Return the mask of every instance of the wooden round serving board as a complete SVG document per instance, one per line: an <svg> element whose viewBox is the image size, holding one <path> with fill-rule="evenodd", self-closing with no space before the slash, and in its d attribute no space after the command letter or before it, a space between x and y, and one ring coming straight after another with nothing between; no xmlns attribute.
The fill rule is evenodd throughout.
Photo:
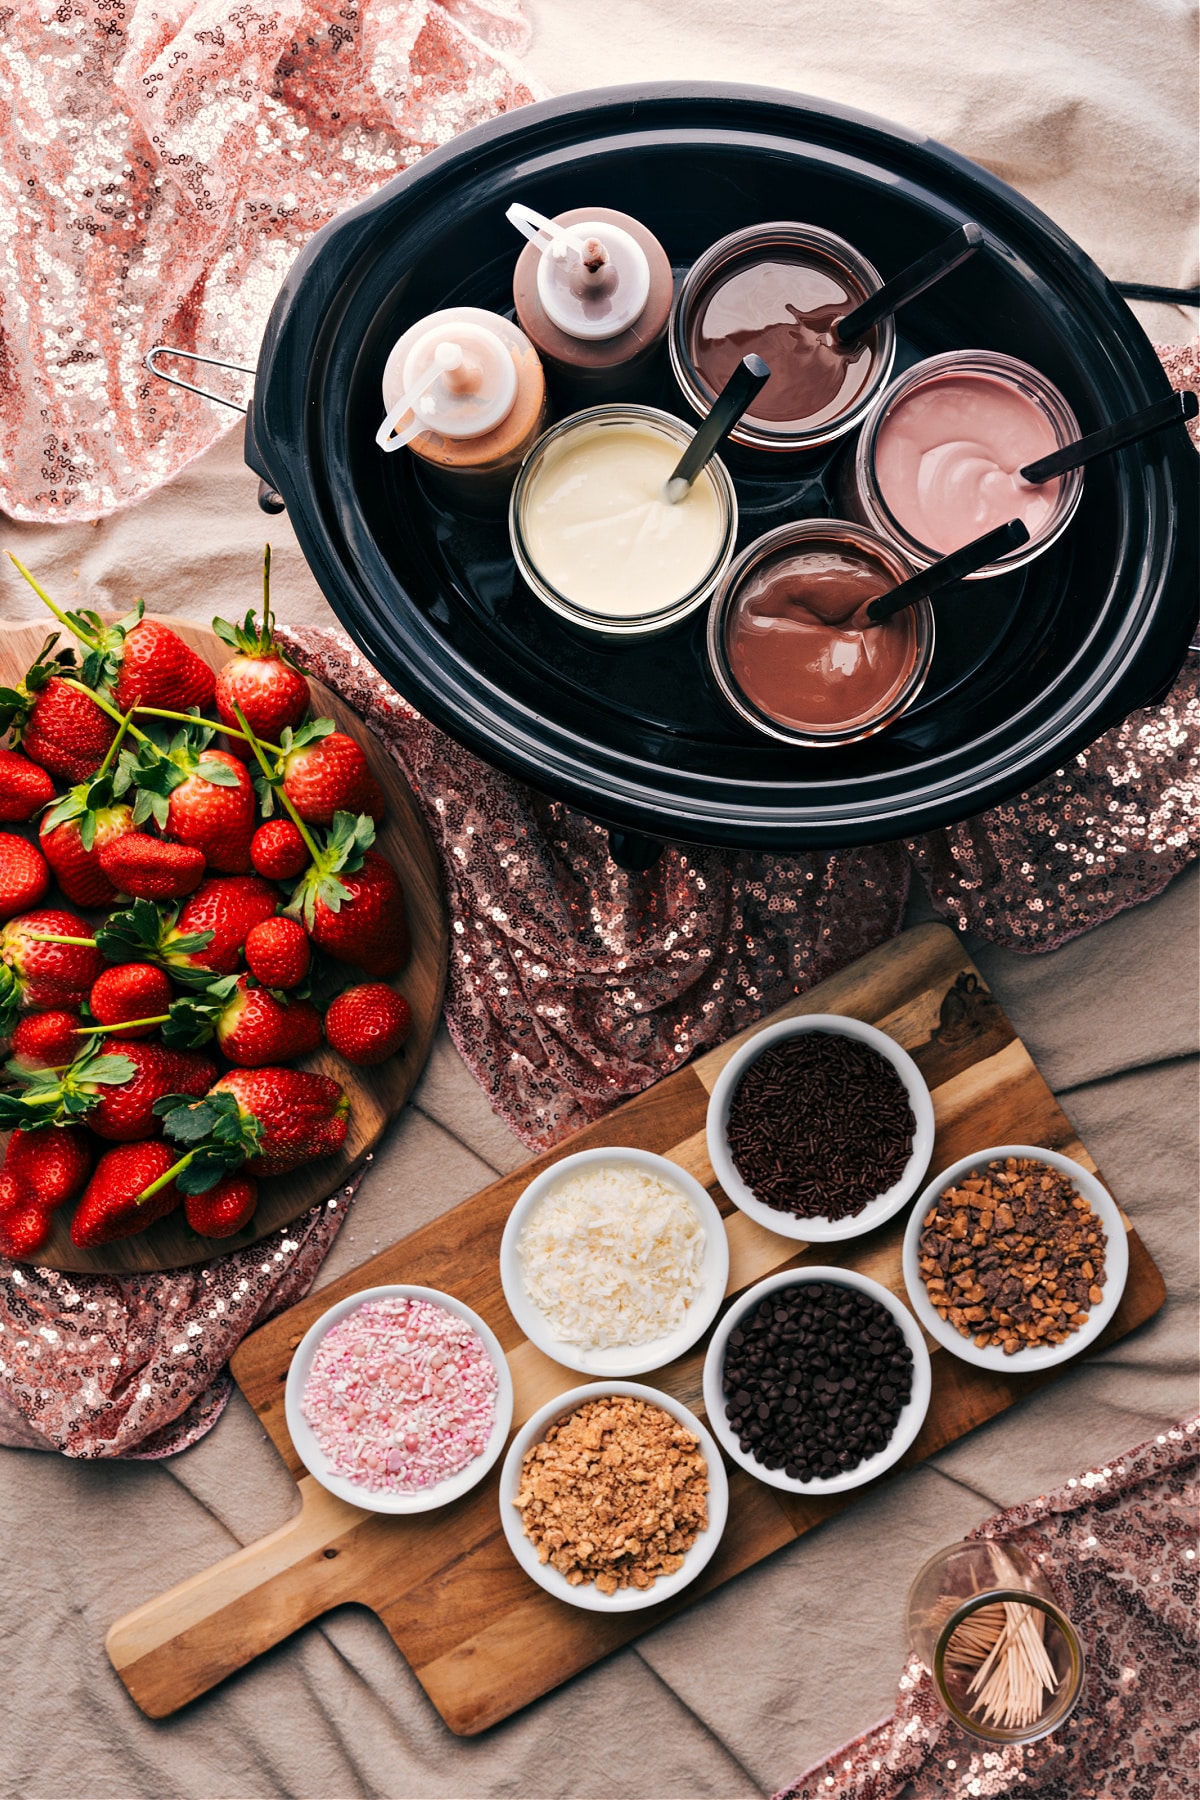
<svg viewBox="0 0 1200 1800"><path fill-rule="evenodd" d="M341 1151L277 1178L260 1181L258 1206L250 1224L230 1239L202 1239L192 1231L181 1208L138 1235L92 1250L77 1249L69 1235L72 1205L59 1210L51 1242L30 1261L61 1270L120 1273L173 1269L210 1260L231 1249L245 1247L288 1223L338 1189L378 1143L389 1123L403 1108L427 1060L438 1024L446 979L448 937L438 858L406 781L381 744L353 711L328 689L310 677L314 714L331 717L361 744L387 799L387 816L378 829L377 846L394 863L404 887L413 943L411 962L394 983L411 1004L412 1034L398 1055L376 1068L353 1068L325 1044L295 1066L331 1075L342 1084L351 1102L348 1136ZM34 622L0 627L0 685L16 685L34 659L53 623ZM164 620L216 669L229 658L229 649L208 629L172 617ZM43 905L71 905L53 888ZM331 964L350 980L354 971ZM27 829L7 824L6 831Z"/></svg>

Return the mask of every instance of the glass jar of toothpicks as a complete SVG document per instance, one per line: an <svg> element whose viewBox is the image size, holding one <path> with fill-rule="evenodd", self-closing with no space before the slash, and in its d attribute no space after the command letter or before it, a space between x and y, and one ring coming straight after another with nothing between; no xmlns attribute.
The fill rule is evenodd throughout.
<svg viewBox="0 0 1200 1800"><path fill-rule="evenodd" d="M1051 1733L1071 1714L1083 1690L1084 1656L1079 1636L1034 1565L1017 1548L983 1538L954 1545L936 1553L919 1571L908 1596L908 1628L912 1649L930 1673L941 1703L960 1727L981 1738L1001 1744L1030 1743Z"/></svg>

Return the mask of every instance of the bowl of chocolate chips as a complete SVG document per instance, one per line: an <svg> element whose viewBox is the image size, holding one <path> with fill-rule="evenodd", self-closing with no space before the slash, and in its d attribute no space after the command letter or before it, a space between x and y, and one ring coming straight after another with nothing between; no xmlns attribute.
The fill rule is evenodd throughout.
<svg viewBox="0 0 1200 1800"><path fill-rule="evenodd" d="M1061 1153L1027 1145L1006 1145L982 1150L944 1170L923 1190L907 1223L902 1266L911 1306L924 1329L955 1356L978 1366L1012 1373L1039 1371L1071 1358L1095 1342L1116 1312L1128 1273L1127 1232L1118 1207L1094 1173Z"/></svg>
<svg viewBox="0 0 1200 1800"><path fill-rule="evenodd" d="M931 1364L921 1331L908 1309L883 1286L846 1268L814 1266L783 1271L751 1287L730 1306L710 1340L702 1377L705 1408L714 1436L732 1459L764 1483L788 1492L821 1496L862 1486L895 1464L913 1443L924 1421L931 1394Z"/></svg>

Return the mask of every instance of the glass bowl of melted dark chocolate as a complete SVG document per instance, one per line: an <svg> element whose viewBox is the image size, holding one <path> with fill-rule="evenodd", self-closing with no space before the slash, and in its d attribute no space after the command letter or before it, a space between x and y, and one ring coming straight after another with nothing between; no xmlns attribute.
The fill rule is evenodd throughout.
<svg viewBox="0 0 1200 1800"><path fill-rule="evenodd" d="M851 344L842 345L834 334L837 323L881 287L881 279L874 267L851 245L832 232L799 223L774 222L735 232L719 240L691 267L675 303L670 334L671 366L689 402L703 417L744 356L751 351L764 357L773 372L753 405L731 433L732 441L757 449L796 452L817 448L848 433L863 419L890 376L895 356L895 332L890 315Z"/></svg>
<svg viewBox="0 0 1200 1800"><path fill-rule="evenodd" d="M866 615L870 601L892 589L914 572L893 547L866 529L846 521L811 519L785 524L755 541L733 564L711 600L706 646L711 672L725 700L742 719L769 737L813 747L849 743L883 730L913 704L925 681L933 657L935 629L932 605L924 599L876 625Z"/></svg>

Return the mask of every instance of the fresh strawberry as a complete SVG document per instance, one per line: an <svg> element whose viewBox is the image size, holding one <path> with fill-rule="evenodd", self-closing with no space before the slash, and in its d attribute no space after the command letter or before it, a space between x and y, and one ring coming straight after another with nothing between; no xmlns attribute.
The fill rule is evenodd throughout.
<svg viewBox="0 0 1200 1800"><path fill-rule="evenodd" d="M13 748L19 744L26 756L50 774L74 782L82 782L98 770L118 728L93 698L74 682L75 664L72 651L60 652L51 659L50 652L58 640L55 633L42 648L37 659L16 688L0 688L0 732L9 729Z"/></svg>
<svg viewBox="0 0 1200 1800"><path fill-rule="evenodd" d="M82 1020L79 1014L62 1010L29 1014L20 1020L12 1033L11 1046L13 1058L24 1067L32 1069L64 1066L73 1062L80 1049Z"/></svg>
<svg viewBox="0 0 1200 1800"><path fill-rule="evenodd" d="M25 822L55 799L54 783L46 770L19 753L6 749L0 749L0 822Z"/></svg>
<svg viewBox="0 0 1200 1800"><path fill-rule="evenodd" d="M133 818L138 827L153 818L159 830L174 840L200 848L213 869L236 873L250 869L250 844L256 825L256 804L253 784L243 764L226 750L209 748L213 730L199 722L179 730L167 746L159 735L142 734L136 758L123 759L129 780L138 791Z"/></svg>
<svg viewBox="0 0 1200 1800"><path fill-rule="evenodd" d="M358 1066L370 1066L383 1062L398 1051L409 1035L412 1021L411 1010L406 999L389 986L372 982L347 989L333 1001L325 1016L325 1034L332 1047L349 1062Z"/></svg>
<svg viewBox="0 0 1200 1800"><path fill-rule="evenodd" d="M111 915L96 937L111 961L148 960L161 964L175 979L189 985L206 985L215 976L236 971L246 937L255 924L275 913L279 895L261 879L250 875L207 878L179 909L164 910L149 901L139 900L125 911Z"/></svg>
<svg viewBox="0 0 1200 1800"><path fill-rule="evenodd" d="M257 829L251 843L250 853L253 866L260 876L282 882L300 875L308 864L309 856L308 849L296 825L287 819L268 820Z"/></svg>
<svg viewBox="0 0 1200 1800"><path fill-rule="evenodd" d="M223 1173L243 1166L252 1175L284 1174L300 1164L338 1150L347 1137L349 1103L339 1083L327 1077L277 1066L252 1070L235 1070L221 1078L199 1103L161 1106L166 1136L186 1150L180 1180L187 1192L204 1192Z"/></svg>
<svg viewBox="0 0 1200 1800"><path fill-rule="evenodd" d="M317 854L295 890L284 914L303 920L313 942L334 959L358 964L369 974L385 978L399 972L407 962L411 948L402 886L390 862L370 848L375 830L368 816L339 813L322 842L308 834Z"/></svg>
<svg viewBox="0 0 1200 1800"><path fill-rule="evenodd" d="M280 739L283 753L279 760L283 790L301 820L311 824L329 825L337 812L365 813L377 822L383 817L385 806L382 791L370 770L364 751L353 738L335 729L331 719L318 719L294 732L284 732ZM268 797L263 793L265 810Z"/></svg>
<svg viewBox="0 0 1200 1800"><path fill-rule="evenodd" d="M251 973L262 986L286 991L298 987L308 974L311 960L310 940L302 925L294 918L276 916L265 920L254 926L247 937L244 950L247 965Z"/></svg>
<svg viewBox="0 0 1200 1800"><path fill-rule="evenodd" d="M0 919L9 919L38 905L48 891L50 884L50 871L45 857L25 839L10 833L0 832Z"/></svg>
<svg viewBox="0 0 1200 1800"><path fill-rule="evenodd" d="M77 905L95 908L107 907L114 901L117 891L102 867L102 856L104 848L133 830L133 814L130 805L119 803L88 812L82 821L71 816L60 823L50 823L60 811L56 807L43 823L40 832L41 846L66 897ZM90 843L85 834L86 824L92 826Z"/></svg>
<svg viewBox="0 0 1200 1800"><path fill-rule="evenodd" d="M37 1071L26 1075L24 1094L0 1093L0 1127L11 1125L27 1130L85 1120L98 1137L125 1143L146 1137L158 1130L155 1103L169 1095L202 1094L215 1078L216 1068L207 1056L137 1041L111 1046L91 1039L66 1071Z"/></svg>
<svg viewBox="0 0 1200 1800"><path fill-rule="evenodd" d="M29 1259L44 1247L52 1232L53 1222L49 1210L39 1204L36 1196L26 1184L0 1173L0 1255L18 1261Z"/></svg>
<svg viewBox="0 0 1200 1800"><path fill-rule="evenodd" d="M95 1247L140 1232L179 1206L183 1196L172 1180L157 1186L176 1161L175 1152L159 1138L144 1142L122 1144L103 1153L76 1210L71 1227L72 1242L79 1247Z"/></svg>
<svg viewBox="0 0 1200 1800"><path fill-rule="evenodd" d="M123 713L135 706L166 708L185 711L193 707L207 708L213 700L215 677L208 665L166 623L144 619L144 601L137 600L131 613L115 623L106 624L96 612L88 610L63 611L20 562L9 553L14 565L58 620L71 631L86 649L81 678L86 686L113 700Z"/></svg>
<svg viewBox="0 0 1200 1800"><path fill-rule="evenodd" d="M138 831L131 831L101 848L100 863L105 875L117 892L156 901L181 898L193 892L205 874L206 860L204 850L194 845L169 842Z"/></svg>
<svg viewBox="0 0 1200 1800"><path fill-rule="evenodd" d="M276 743L285 729L297 727L309 712L310 696L306 679L293 665L275 637L270 606L270 545L265 548L263 579L263 623L258 629L252 609L241 626L233 625L220 618L213 619L213 631L236 652L217 672L215 699L217 714L226 725L237 728L235 707L239 707L256 736Z"/></svg>
<svg viewBox="0 0 1200 1800"><path fill-rule="evenodd" d="M186 1195L185 1207L188 1224L200 1235L211 1238L228 1237L241 1230L249 1221L255 1210L257 1199L257 1184L252 1176L238 1173L225 1176L204 1193Z"/></svg>
<svg viewBox="0 0 1200 1800"><path fill-rule="evenodd" d="M127 1027L105 1033L111 1040L141 1039L151 1035L167 1013L173 998L172 984L163 969L149 963L128 963L107 969L99 975L90 992L89 1005L93 1018L104 1027ZM125 1021L143 1021L128 1028Z"/></svg>
<svg viewBox="0 0 1200 1800"><path fill-rule="evenodd" d="M156 619L140 618L126 633L112 700L122 713L134 706L186 711L193 708L206 709L213 703L216 676L206 661L172 629Z"/></svg>
<svg viewBox="0 0 1200 1800"><path fill-rule="evenodd" d="M174 1046L199 1046L215 1036L226 1059L241 1067L257 1067L296 1060L316 1047L321 1038L320 1016L307 998L284 1001L242 975L229 975L212 984L204 993L179 999L171 1006L170 1017L163 1029L164 1041Z"/></svg>
<svg viewBox="0 0 1200 1800"><path fill-rule="evenodd" d="M9 920L0 930L0 1032L10 1032L18 1010L30 1011L79 1008L101 968L101 956L86 920L62 909L43 909ZM66 943L45 940L65 938L74 940Z"/></svg>
<svg viewBox="0 0 1200 1800"><path fill-rule="evenodd" d="M73 786L46 814L40 826L40 844L66 896L77 905L106 908L114 900L116 891L102 868L100 858L105 847L133 829L133 808L118 797L127 784L123 769L113 767L129 724L128 718L123 721L95 775Z"/></svg>
<svg viewBox="0 0 1200 1800"><path fill-rule="evenodd" d="M4 1172L27 1183L32 1189L39 1204L50 1211L74 1198L84 1187L93 1164L92 1135L83 1127L63 1126L47 1130L30 1131L14 1130L9 1142Z"/></svg>

